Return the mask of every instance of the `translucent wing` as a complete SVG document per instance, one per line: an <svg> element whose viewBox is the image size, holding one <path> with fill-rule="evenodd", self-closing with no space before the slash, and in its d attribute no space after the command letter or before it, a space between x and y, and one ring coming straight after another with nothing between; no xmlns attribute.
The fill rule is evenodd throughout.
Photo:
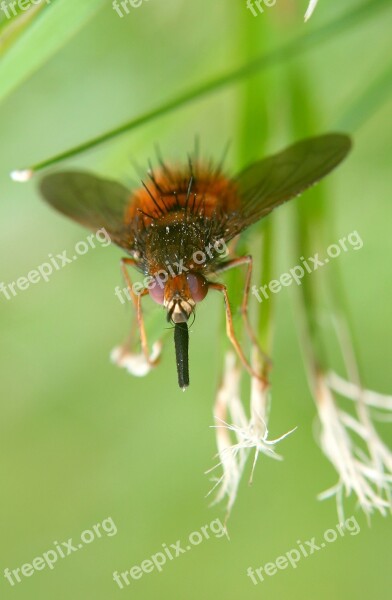
<svg viewBox="0 0 392 600"><path fill-rule="evenodd" d="M228 224L231 238L253 223L267 215L276 207L301 193L332 171L347 155L351 147L351 141L348 136L341 134L329 134L303 140L277 154L257 162L244 169L235 179L240 198L238 210Z"/></svg>
<svg viewBox="0 0 392 600"><path fill-rule="evenodd" d="M55 173L44 177L40 183L40 190L43 197L52 207L74 220L90 229L95 231L104 227L114 243L127 249L130 249L129 229L124 222L125 211L130 201L131 192L118 182L97 177L88 173L77 171Z"/></svg>

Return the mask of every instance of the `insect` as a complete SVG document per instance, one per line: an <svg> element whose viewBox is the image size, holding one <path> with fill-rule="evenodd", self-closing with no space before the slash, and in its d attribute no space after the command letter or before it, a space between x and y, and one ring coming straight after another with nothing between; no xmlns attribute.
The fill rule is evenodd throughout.
<svg viewBox="0 0 392 600"><path fill-rule="evenodd" d="M218 291L224 296L227 334L244 366L253 376L260 377L252 369L236 337L227 288L215 278L227 270L246 265L246 277L241 311L248 331L252 332L248 319L247 308L252 271L252 256L222 257L221 248L251 225L268 215L274 208L295 197L329 173L345 158L351 147L350 137L334 133L302 140L276 154L251 164L234 177L226 177L221 166L213 168L204 164L197 156L185 166L168 166L161 158L155 171L150 167L148 180L132 191L118 182L101 178L85 172L73 171L50 174L41 179L40 189L44 199L57 210L92 230L105 229L113 243L121 247L128 256L121 261L122 271L136 311L142 351L149 366L155 366L159 359L150 357L142 309L142 298L147 295L166 309L167 320L173 324L177 369L179 386L184 389L189 385L188 349L189 344L188 321L195 311L196 304L202 301L210 290ZM128 267L133 267L146 276L144 285L132 283Z"/></svg>

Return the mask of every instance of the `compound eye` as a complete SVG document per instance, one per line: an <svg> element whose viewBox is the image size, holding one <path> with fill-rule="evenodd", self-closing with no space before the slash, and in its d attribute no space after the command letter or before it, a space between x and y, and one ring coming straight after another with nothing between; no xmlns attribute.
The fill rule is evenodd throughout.
<svg viewBox="0 0 392 600"><path fill-rule="evenodd" d="M162 305L163 303L164 305L164 284L161 279L157 278L155 278L153 283L152 281L149 288L149 294L152 299L157 303Z"/></svg>
<svg viewBox="0 0 392 600"><path fill-rule="evenodd" d="M188 285L192 298L195 302L199 302L203 300L207 294L208 290L208 284L205 278L198 274L187 274L187 281Z"/></svg>

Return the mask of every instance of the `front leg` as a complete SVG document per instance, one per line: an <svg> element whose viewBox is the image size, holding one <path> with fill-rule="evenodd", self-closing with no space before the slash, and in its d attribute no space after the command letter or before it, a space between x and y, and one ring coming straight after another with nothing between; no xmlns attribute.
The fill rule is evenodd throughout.
<svg viewBox="0 0 392 600"><path fill-rule="evenodd" d="M128 258L121 258L121 267L127 286L129 294L134 305L142 350L145 359L149 366L154 367L159 361L159 356L153 359L151 357L148 346L148 342L146 333L142 308L141 303L142 298L148 294L148 289L144 289L139 293L137 294L133 291L131 278L127 269L127 266L138 266L135 260Z"/></svg>

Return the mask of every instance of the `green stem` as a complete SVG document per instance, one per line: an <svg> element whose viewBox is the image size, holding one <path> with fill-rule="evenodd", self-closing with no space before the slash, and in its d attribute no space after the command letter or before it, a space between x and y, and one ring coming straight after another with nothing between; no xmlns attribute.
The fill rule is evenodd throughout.
<svg viewBox="0 0 392 600"><path fill-rule="evenodd" d="M264 74L256 79L249 79L243 88L242 101L242 115L240 120L239 143L239 162L244 165L266 154L271 132L274 128L276 115L269 105L269 97L266 91L271 87L268 74ZM272 248L273 241L272 232L273 221L270 217L255 228L252 236L248 243L245 235L243 254L252 254L254 261L253 279L252 286L261 276L269 280L271 276L273 255ZM249 14L244 14L242 32L243 38L244 58L250 62L254 56L261 55L269 44L272 33L267 21L260 22L249 18ZM251 293L249 300L249 313L252 321L256 323L255 332L261 346L267 354L271 353L272 298L265 303L259 304Z"/></svg>
<svg viewBox="0 0 392 600"><path fill-rule="evenodd" d="M327 370L328 360L326 350L319 322L320 291L313 274L303 277L299 291L301 312L300 319L300 332L309 374L312 378L321 370ZM306 258L314 255L315 245L322 246L325 241L325 222L327 209L325 195L323 189L318 186L306 193L307 203L299 202L295 204L294 242L296 250L295 254ZM304 74L295 68L287 70L288 82L288 94L291 104L292 128L295 137L304 137L314 134L319 119L313 102L312 102L308 83Z"/></svg>
<svg viewBox="0 0 392 600"><path fill-rule="evenodd" d="M308 202L302 207L300 203L296 205L297 217L297 227L296 236L297 252L302 256L311 256L314 252L316 244L325 246L327 242L325 233L327 222L329 235L333 234L333 223L330 217L326 195L323 187L318 187L307 193ZM303 315L303 330L304 348L311 348L311 356L308 356L309 364L313 363L313 370L327 370L330 366L326 355L324 337L318 321L321 306L320 291L311 275L303 279L300 290L303 305L306 309ZM354 104L350 112L346 113L339 121L340 126L350 130L356 129L372 116L378 108L388 97L392 91L391 78L391 65L373 81ZM292 106L293 128L296 136L301 136L314 134L316 121L315 108L310 99L309 86L304 77L296 71L290 73L289 93ZM325 271L327 297L339 326L346 326L350 338L355 340L355 334L341 272L337 264L332 277L329 271ZM354 341L353 346L358 355L358 346ZM357 355L354 359L359 362Z"/></svg>
<svg viewBox="0 0 392 600"><path fill-rule="evenodd" d="M272 355L272 336L274 305L274 296L271 296L267 301L260 304L258 314L258 339L261 347L268 355ZM261 246L262 268L262 277L265 282L271 281L273 273L274 247L274 240L273 221L270 216L265 223L262 231Z"/></svg>

